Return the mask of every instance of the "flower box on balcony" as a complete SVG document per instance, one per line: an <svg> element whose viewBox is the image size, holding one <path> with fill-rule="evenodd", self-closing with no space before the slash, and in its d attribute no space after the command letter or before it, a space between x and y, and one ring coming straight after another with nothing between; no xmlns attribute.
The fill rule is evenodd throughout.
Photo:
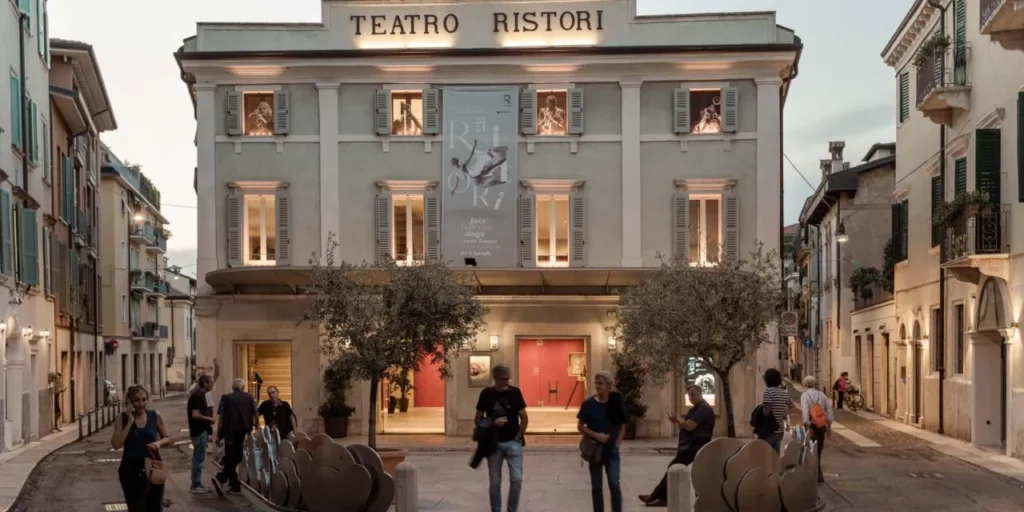
<svg viewBox="0 0 1024 512"><path fill-rule="evenodd" d="M941 33L937 33L922 43L915 54L913 61L914 67L920 67L926 63L936 55L936 51L943 51L950 46L951 42L950 38L945 34Z"/></svg>
<svg viewBox="0 0 1024 512"><path fill-rule="evenodd" d="M934 216L932 220L933 224L942 228L948 227L965 213L968 216L974 215L982 208L991 205L987 194L981 191L976 190L959 194L952 201L943 203L937 206Z"/></svg>

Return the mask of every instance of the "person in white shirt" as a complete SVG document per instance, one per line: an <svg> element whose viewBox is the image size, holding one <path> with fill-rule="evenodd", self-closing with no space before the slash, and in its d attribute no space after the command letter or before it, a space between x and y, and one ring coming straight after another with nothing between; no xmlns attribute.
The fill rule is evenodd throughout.
<svg viewBox="0 0 1024 512"><path fill-rule="evenodd" d="M826 435L830 432L831 426L834 421L834 414L829 400L825 394L817 388L817 379L812 376L806 376L803 380L803 386L808 389L801 395L801 404L802 420L809 434L817 443L818 471L818 482L824 482L823 474L821 466L821 454L824 447ZM824 411L828 424L823 428L819 428L814 425L811 412L814 405L820 405Z"/></svg>

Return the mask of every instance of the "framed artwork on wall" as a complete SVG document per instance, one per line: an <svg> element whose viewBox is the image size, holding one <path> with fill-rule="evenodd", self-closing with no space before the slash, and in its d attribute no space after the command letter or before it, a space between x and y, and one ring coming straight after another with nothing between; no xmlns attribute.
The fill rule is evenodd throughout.
<svg viewBox="0 0 1024 512"><path fill-rule="evenodd" d="M586 369L585 352L574 352L570 353L569 352L568 367L567 371L570 376L581 377L585 377L586 373Z"/></svg>
<svg viewBox="0 0 1024 512"><path fill-rule="evenodd" d="M469 387L488 387L491 383L491 354L480 353L478 354L471 354L469 357Z"/></svg>

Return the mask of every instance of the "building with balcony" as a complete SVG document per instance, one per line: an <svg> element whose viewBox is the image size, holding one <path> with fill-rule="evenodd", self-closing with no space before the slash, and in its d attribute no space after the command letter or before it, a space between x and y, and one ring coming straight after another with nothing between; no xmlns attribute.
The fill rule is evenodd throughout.
<svg viewBox="0 0 1024 512"><path fill-rule="evenodd" d="M897 87L897 185L894 195L892 232L896 254L895 293L899 376L906 377L906 389L897 389L895 418L1024 459L1024 349L1018 329L1024 304L1024 231L1013 223L1024 213L1024 76L1021 2L1010 0L918 0L913 5L882 52L882 59L895 70Z"/></svg>
<svg viewBox="0 0 1024 512"><path fill-rule="evenodd" d="M104 361L100 317L100 300L97 185L98 187L100 133L117 129L116 122L96 56L91 46L81 42L51 39L50 102L51 117L48 137L52 150L42 171L51 212L43 216L40 256L43 260L42 290L53 304L55 317L55 351L53 364L66 391L60 399L61 422L73 421L81 414L103 403Z"/></svg>
<svg viewBox="0 0 1024 512"><path fill-rule="evenodd" d="M100 245L103 307L102 314L103 333L109 380L122 391L132 384L142 384L155 396L167 390L168 322L165 299L171 292L166 280L166 241L170 234L166 227L168 222L161 213L159 193L137 165L131 165L121 160L105 145L100 148L101 170L101 203L107 206L101 211Z"/></svg>
<svg viewBox="0 0 1024 512"><path fill-rule="evenodd" d="M0 62L6 76L0 82L0 243L0 335L5 340L0 355L3 377L0 381L0 450L8 450L46 435L54 429L53 391L49 383L49 373L54 371L54 308L43 291L44 258L40 254L44 218L53 212L49 199L49 188L42 178L51 158L49 69L51 60L47 18L47 2L39 0L22 0L10 3L0 14Z"/></svg>
<svg viewBox="0 0 1024 512"><path fill-rule="evenodd" d="M195 378L192 369L195 350L195 334L194 309L196 294L196 279L183 274L180 267L172 266L165 270L168 293L165 299L165 312L168 319L167 332L168 343L166 360L168 367L167 373L168 389L174 391L186 391Z"/></svg>
<svg viewBox="0 0 1024 512"><path fill-rule="evenodd" d="M770 12L672 16L638 16L633 0L597 1L367 4L357 1L325 1L320 25L201 24L176 55L197 112L198 237L197 356L200 371L245 378L259 373L265 387L277 384L306 429L321 428L316 413L322 394L318 331L296 325L309 301L300 292L309 278L308 260L335 233L341 242L339 258L353 262L390 258L410 263L438 257L474 279L490 314L475 344L454 363L456 377L444 382L428 363L414 370L410 412L382 416L377 424L384 433L430 432L470 436L477 397L490 378L477 376L481 368L507 363L531 410L530 432L575 431L574 407L584 399L596 370L609 369L616 344L605 329L614 322L621 291L660 263L659 255L685 254L695 265L713 265L721 253L746 254L760 240L770 249L781 250L781 112L802 48L800 39ZM685 377L647 393L648 415L637 428L644 437L675 435L665 413L685 411L684 384L708 379L698 360L689 360ZM761 372L779 365L779 347L770 345L734 374L735 412L742 419L760 398ZM356 383L351 403L357 407L350 430L366 433L369 390ZM719 384L714 383L705 395L722 416ZM570 360L589 370L583 378L567 370ZM217 390L227 391L231 378L220 378Z"/></svg>
<svg viewBox="0 0 1024 512"><path fill-rule="evenodd" d="M878 361L887 361L888 334L895 330L894 321L885 317L892 314L891 290L881 280L868 278L885 274L885 252L890 234L888 230L878 228L891 224L891 198L894 185L896 145L891 143L874 144L858 165L852 166L844 160L845 142L829 142L830 158L821 160L822 180L813 196L807 199L800 217L806 250L801 259L810 278L807 284L805 307L810 308L808 331L801 345L801 364L825 383L834 382L842 372L849 372L851 381L862 388L867 407L881 411L885 386L889 383Z"/></svg>

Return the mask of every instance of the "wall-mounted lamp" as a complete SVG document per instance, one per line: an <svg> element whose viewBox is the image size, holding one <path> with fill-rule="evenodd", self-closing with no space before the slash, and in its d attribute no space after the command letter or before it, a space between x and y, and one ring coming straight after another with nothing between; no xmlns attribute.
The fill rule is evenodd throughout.
<svg viewBox="0 0 1024 512"><path fill-rule="evenodd" d="M500 339L498 335L491 335L489 338L489 342L490 350L495 351L498 349L499 345L499 339Z"/></svg>
<svg viewBox="0 0 1024 512"><path fill-rule="evenodd" d="M608 339L608 350L613 352L617 350L618 346L618 344L617 339L613 336L609 336Z"/></svg>
<svg viewBox="0 0 1024 512"><path fill-rule="evenodd" d="M838 243L845 243L849 241L849 236L846 232L844 224L841 220L835 234L835 238Z"/></svg>
<svg viewBox="0 0 1024 512"><path fill-rule="evenodd" d="M22 333L24 337L31 337L33 333L33 329L30 327L23 329Z"/></svg>
<svg viewBox="0 0 1024 512"><path fill-rule="evenodd" d="M44 330L39 333L40 337L45 338L49 338L50 334L50 331L46 330Z"/></svg>
<svg viewBox="0 0 1024 512"><path fill-rule="evenodd" d="M0 322L0 331L6 331L7 328L7 324L3 322Z"/></svg>

